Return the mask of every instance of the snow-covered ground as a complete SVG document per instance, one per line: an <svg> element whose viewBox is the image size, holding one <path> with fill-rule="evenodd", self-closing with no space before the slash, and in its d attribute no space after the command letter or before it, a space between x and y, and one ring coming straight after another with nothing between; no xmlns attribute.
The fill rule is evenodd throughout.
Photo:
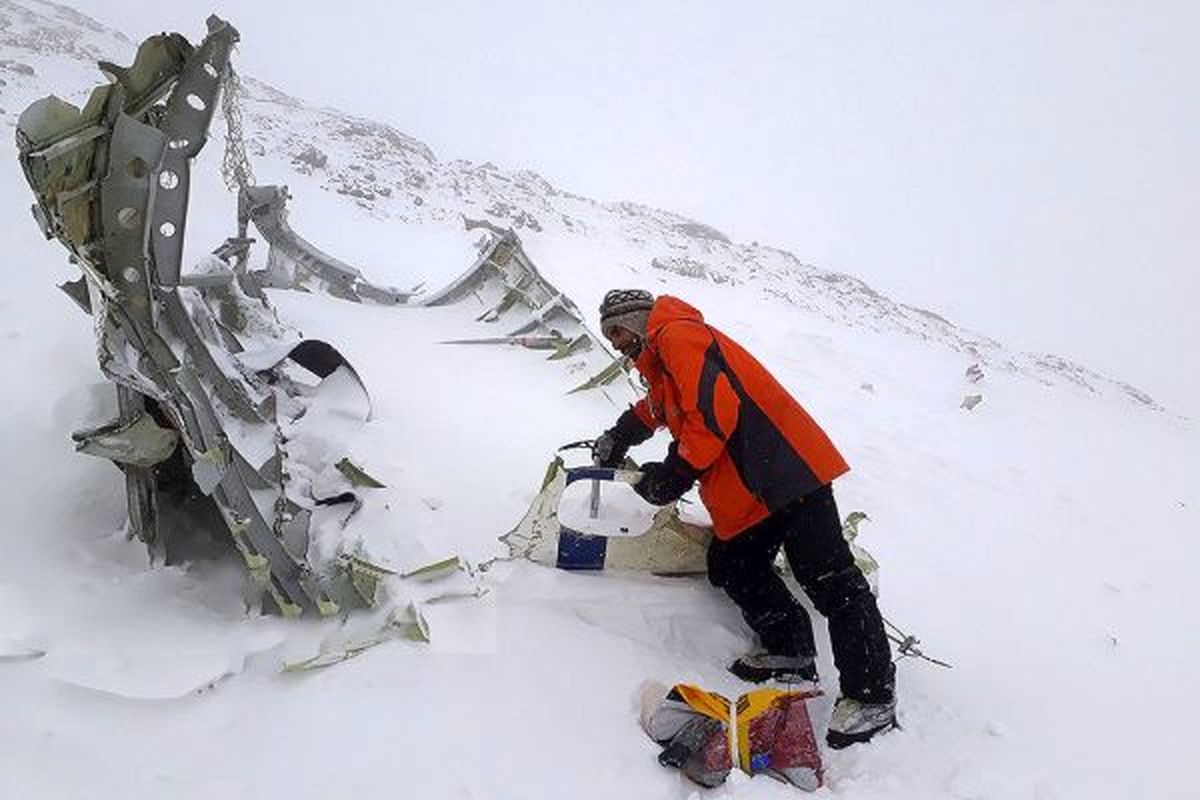
<svg viewBox="0 0 1200 800"><path fill-rule="evenodd" d="M236 560L150 567L141 545L125 541L121 475L109 463L74 454L68 432L108 418L113 394L97 369L89 321L53 286L75 275L57 244L44 242L28 213L31 198L10 146L0 163L0 208L8 267L0 309L0 348L7 377L0 412L0 709L0 795L7 798L418 797L442 798L785 797L796 789L734 773L725 787L703 792L655 763L656 748L639 730L635 705L643 680L690 681L734 696L743 689L723 666L751 642L736 610L702 579L566 573L524 562L501 562L482 575L484 597L429 606L432 643L387 642L333 669L281 675L283 661L364 624L365 613L340 623L246 615ZM860 540L882 563L882 609L953 670L905 658L898 664L901 730L865 747L826 753L828 798L1184 798L1196 796L1194 722L1200 715L1200 607L1193 577L1200 550L1200 435L1195 423L1137 401L1118 386L1003 366L1022 357L988 349L983 381L971 384L963 372L979 359L954 336L922 336L900 325L851 324L874 315L850 296L806 291L797 281L786 298L751 279L721 282L648 266L647 243L609 224L610 209L575 198L586 233L549 225L520 232L539 269L590 314L606 288L631 285L680 295L759 356L824 425L854 468L835 486L841 510L868 512ZM622 400L595 392L564 394L581 379L531 350L437 344L448 337L489 335L473 308L407 309L360 306L317 295L272 292L279 314L309 335L331 340L357 366L375 400L375 417L350 444L357 459L387 484L385 509L364 522L379 534L433 541L477 564L504 553L498 539L525 513L557 445L597 434L619 414ZM292 186L295 230L384 283L438 287L473 262L472 239L452 216L399 219L394 209L365 205L267 148L255 158L258 179ZM0 71L5 128L30 99L53 89L76 99L97 73L69 56L21 50L10 43L0 56L32 65L35 76ZM235 202L219 183L219 134L199 162L188 242L193 258L231 232ZM822 633L822 682L832 696L837 681ZM652 459L666 448L661 436L634 453ZM959 407L965 394L985 398L971 412ZM326 143L331 162L355 154ZM833 696L817 706L822 727Z"/></svg>

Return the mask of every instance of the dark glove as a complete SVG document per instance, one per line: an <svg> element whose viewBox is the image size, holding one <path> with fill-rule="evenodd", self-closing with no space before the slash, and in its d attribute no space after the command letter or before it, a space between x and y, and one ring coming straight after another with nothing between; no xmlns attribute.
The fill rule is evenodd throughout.
<svg viewBox="0 0 1200 800"><path fill-rule="evenodd" d="M637 494L652 505L665 506L677 500L690 489L698 473L677 454L676 446L673 442L664 462L649 462L641 466L642 477L633 487Z"/></svg>
<svg viewBox="0 0 1200 800"><path fill-rule="evenodd" d="M642 443L654 434L631 409L627 409L618 419L616 424L595 440L592 451L594 463L599 466L609 468L616 468L621 466L631 446Z"/></svg>

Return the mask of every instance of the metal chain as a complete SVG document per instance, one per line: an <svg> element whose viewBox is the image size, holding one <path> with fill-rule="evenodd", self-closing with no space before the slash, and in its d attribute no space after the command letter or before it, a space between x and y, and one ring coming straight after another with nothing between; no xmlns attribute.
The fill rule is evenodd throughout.
<svg viewBox="0 0 1200 800"><path fill-rule="evenodd" d="M229 190L236 191L242 187L256 185L253 170L246 152L243 127L242 106L244 91L239 77L230 62L226 66L222 79L221 106L226 124L225 146L221 171L225 184Z"/></svg>

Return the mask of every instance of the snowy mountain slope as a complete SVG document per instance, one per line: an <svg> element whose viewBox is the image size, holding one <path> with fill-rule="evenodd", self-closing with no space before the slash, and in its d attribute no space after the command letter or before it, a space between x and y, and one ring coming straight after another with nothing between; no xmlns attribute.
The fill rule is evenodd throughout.
<svg viewBox="0 0 1200 800"><path fill-rule="evenodd" d="M591 250L601 243L618 247L621 257L611 266L641 271L651 277L678 275L723 285L744 284L767 296L850 325L901 331L950 348L987 367L1022 373L1053 386L1069 382L1099 393L1121 393L1137 403L1158 407L1143 391L1064 359L1048 354L1011 353L989 337L960 327L934 313L883 297L857 278L807 265L791 253L756 243L735 243L715 228L670 212L625 202L604 203L557 189L531 170L508 172L488 163L440 161L429 146L387 125L326 108L316 108L265 83L248 78L244 82L247 147L252 158L288 163L287 170L259 178L292 184L304 175L312 186L346 197L372 217L410 224L442 223L457 228L463 215L492 220L530 238L543 234L584 239ZM61 5L32 2L22 6L8 0L0 8L11 21L3 42L16 64L28 66L47 53L69 56L73 66L92 76L97 56L128 64L136 47L127 38ZM85 85L77 82L55 82L54 87Z"/></svg>
<svg viewBox="0 0 1200 800"><path fill-rule="evenodd" d="M251 102L246 122L260 181L289 183L296 230L388 283L440 285L469 265L475 253L456 215L483 217L497 200L515 209L490 218L516 225L520 208L538 221L518 228L539 268L587 311L610 285L639 285L684 296L760 356L829 430L854 468L836 487L842 511L867 510L861 541L882 561L883 611L956 666L948 671L906 659L899 664L903 730L869 747L828 754L829 797L1047 798L1190 797L1200 649L1192 566L1200 555L1200 440L1194 423L1128 403L1124 392L1083 371L1080 384L920 314L773 251L730 245L666 212L593 202L550 190L532 176L435 160L428 149L398 133L393 156L385 129L335 138L346 117L274 98ZM96 370L89 323L53 286L75 274L56 245L43 241L28 213L29 195L12 151L0 163L0 199L9 262L0 310L0 346L8 377L1 409L0 653L30 658L0 660L0 769L6 798L396 795L448 798L687 797L695 790L654 762L655 749L638 729L633 707L642 679L687 680L735 695L740 688L722 665L750 643L735 610L701 580L561 573L524 563L501 563L485 574L486 598L433 607L431 645L391 642L334 669L298 677L278 675L280 662L343 634L336 624L246 616L235 561L148 568L141 546L124 541L119 474L109 464L73 454L67 432L106 417L111 393ZM435 536L477 564L502 553L497 539L524 513L556 445L599 432L618 413L622 398L564 393L574 379L532 351L436 345L442 339L490 332L466 306L422 310L357 306L313 295L273 292L272 302L307 334L333 340L357 366L376 400L376 418L353 445L363 462L388 483L386 513L367 521L379 530ZM94 67L75 56L131 44L48 3L2 4L4 124L37 96L52 91L76 100L97 80ZM220 185L218 136L198 164L187 251L197 256L232 231L234 199ZM794 797L793 788L734 776L728 785L701 797ZM711 266L707 280L652 266L675 253ZM291 131L322 149L325 167L296 165ZM389 177L428 174L419 207ZM355 196L336 189L388 185L393 195ZM963 370L986 355L985 378L971 384ZM666 447L661 436L635 453L653 459ZM986 396L971 413L958 407L964 393ZM822 640L824 689L837 690ZM67 51L20 43L71 42ZM192 693L226 672L236 673L209 690Z"/></svg>
<svg viewBox="0 0 1200 800"><path fill-rule="evenodd" d="M463 215L488 219L535 239L531 234L585 239L590 249L598 243L617 245L623 252L614 265L655 277L680 276L721 285L746 285L765 298L774 298L848 325L899 331L946 346L983 365L1022 373L1051 384L1071 382L1098 392L1121 392L1140 404L1156 405L1140 390L1053 355L1011 354L991 338L961 328L931 312L890 300L856 278L805 264L789 252L762 245L734 243L717 229L669 212L630 203L602 203L559 190L532 171L507 172L489 163L440 162L428 147L390 127L328 109L315 109L259 81L246 81L248 142L252 154L289 161L294 170L311 177L321 189L343 195L372 215L410 223L445 222L456 225Z"/></svg>

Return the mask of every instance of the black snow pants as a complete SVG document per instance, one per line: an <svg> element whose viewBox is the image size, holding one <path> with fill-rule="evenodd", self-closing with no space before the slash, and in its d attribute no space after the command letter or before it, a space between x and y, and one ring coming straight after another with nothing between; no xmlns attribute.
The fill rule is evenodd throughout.
<svg viewBox="0 0 1200 800"><path fill-rule="evenodd" d="M782 545L793 574L817 610L827 619L834 660L839 673L841 694L866 703L888 702L894 694L894 668L882 618L867 581L855 563L845 538L831 486L825 486L794 502L727 541L713 539L707 555L709 582L722 589L736 604L768 653L784 655L816 656L811 618L771 566Z"/></svg>

